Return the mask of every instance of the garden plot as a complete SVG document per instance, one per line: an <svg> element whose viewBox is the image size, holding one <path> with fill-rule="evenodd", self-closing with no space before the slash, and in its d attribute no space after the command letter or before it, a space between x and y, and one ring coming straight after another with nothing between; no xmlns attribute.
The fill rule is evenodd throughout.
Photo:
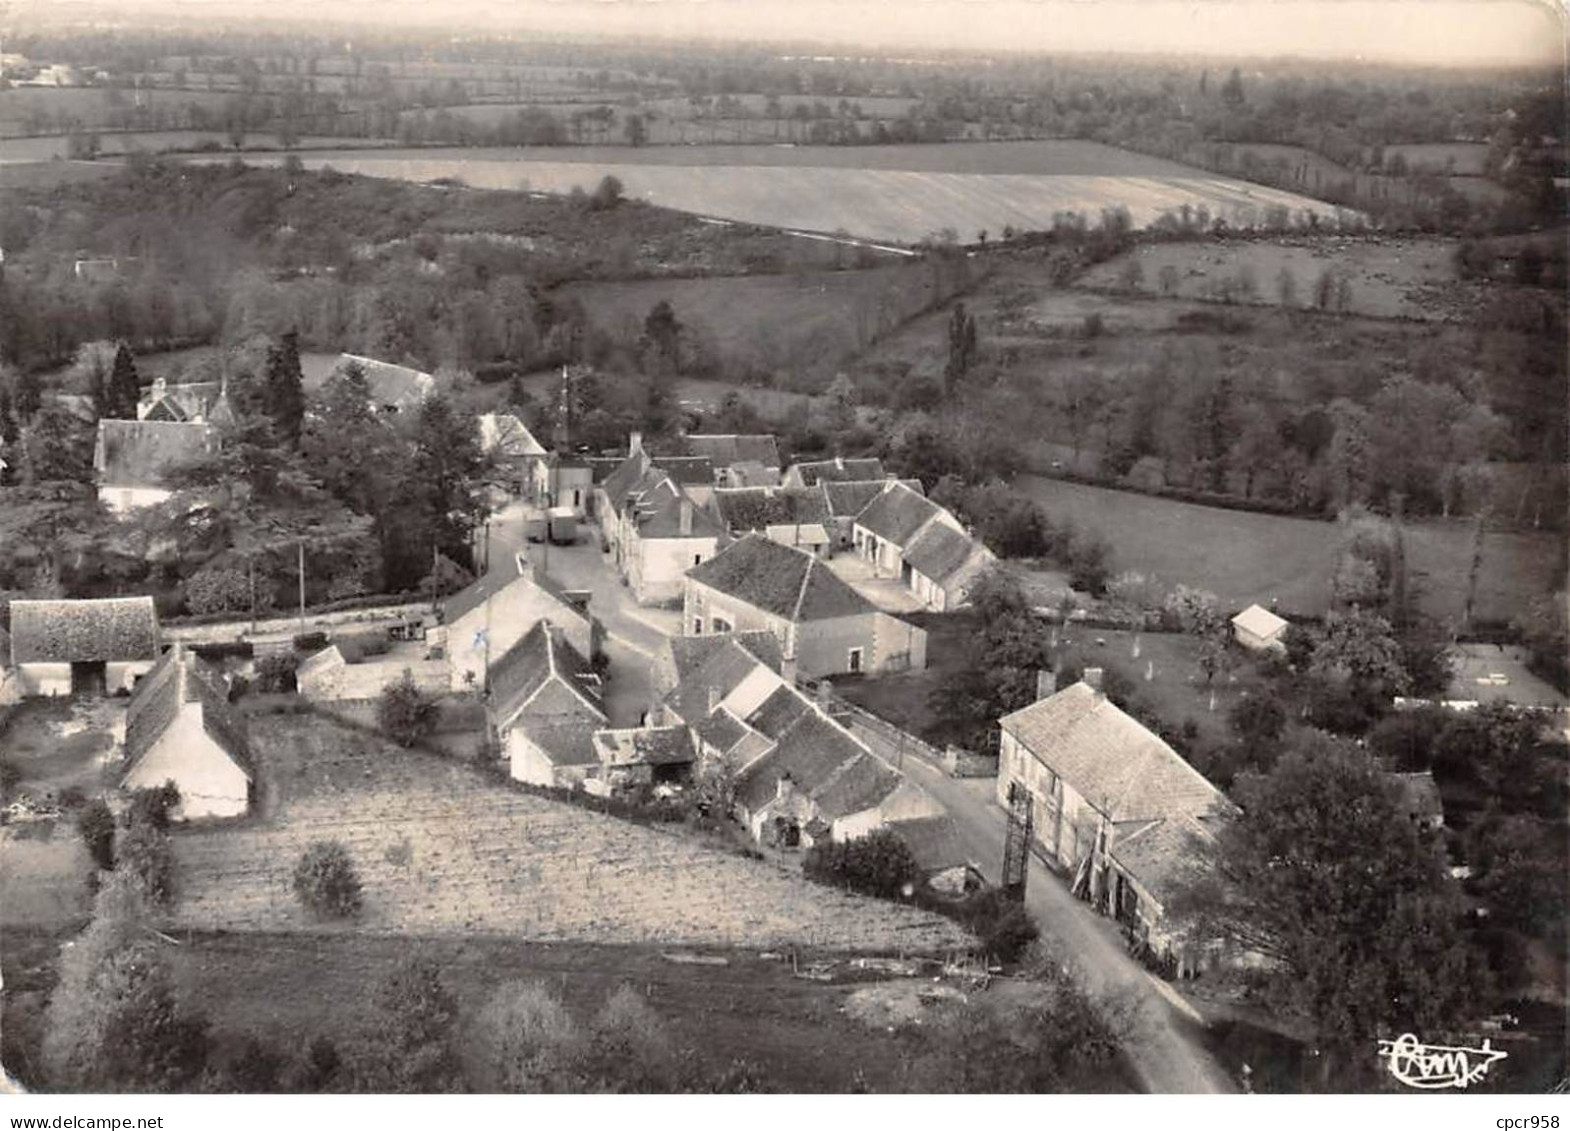
<svg viewBox="0 0 1570 1131"><path fill-rule="evenodd" d="M308 918L289 889L293 867L309 843L324 838L344 843L365 885L365 906L355 928L375 933L494 934L544 941L772 946L789 945L848 951L941 951L968 945L964 931L938 917L825 889L779 869L693 841L680 832L646 827L513 791L465 766L406 752L312 718L278 718L263 723L259 749L278 755L276 772L295 780L281 784L278 816L266 826L183 833L175 839L181 900L172 918L177 927L254 931L337 931Z"/></svg>

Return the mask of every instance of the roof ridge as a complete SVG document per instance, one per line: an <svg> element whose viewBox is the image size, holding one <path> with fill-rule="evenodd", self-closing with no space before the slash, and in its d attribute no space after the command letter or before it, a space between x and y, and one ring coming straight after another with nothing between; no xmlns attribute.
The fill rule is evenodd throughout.
<svg viewBox="0 0 1570 1131"><path fill-rule="evenodd" d="M792 623L799 622L801 609L805 599L816 558L808 555L807 565L803 572L802 579L798 592L796 601L793 607L791 619Z"/></svg>

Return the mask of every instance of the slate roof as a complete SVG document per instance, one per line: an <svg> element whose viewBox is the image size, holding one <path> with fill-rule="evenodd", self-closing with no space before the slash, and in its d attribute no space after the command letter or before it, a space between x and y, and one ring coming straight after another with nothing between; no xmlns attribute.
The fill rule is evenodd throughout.
<svg viewBox="0 0 1570 1131"><path fill-rule="evenodd" d="M934 582L942 583L963 566L980 547L970 538L943 523L931 523L904 551L903 558L915 570Z"/></svg>
<svg viewBox="0 0 1570 1131"><path fill-rule="evenodd" d="M830 820L862 812L876 806L898 789L903 780L897 772L870 752L864 751L857 757L845 763L811 794L821 815Z"/></svg>
<svg viewBox="0 0 1570 1131"><path fill-rule="evenodd" d="M95 467L100 485L114 487L163 487L169 469L206 453L217 440L209 424L173 421L104 419L99 421L95 457Z"/></svg>
<svg viewBox="0 0 1570 1131"><path fill-rule="evenodd" d="M593 742L600 761L608 765L678 765L692 763L696 758L691 733L685 725L599 730L594 733Z"/></svg>
<svg viewBox="0 0 1570 1131"><path fill-rule="evenodd" d="M158 400L142 415L141 419L156 422L184 422L188 420L187 414L176 402L166 397Z"/></svg>
<svg viewBox="0 0 1570 1131"><path fill-rule="evenodd" d="M345 353L340 356L338 369L350 362L357 362L364 373L373 403L383 407L409 408L419 404L435 390L435 379L429 374L413 368L363 356Z"/></svg>
<svg viewBox="0 0 1570 1131"><path fill-rule="evenodd" d="M1269 610L1257 604L1253 604L1232 618L1231 622L1234 626L1260 637L1268 639L1288 627L1288 622Z"/></svg>
<svg viewBox="0 0 1570 1131"><path fill-rule="evenodd" d="M651 490L641 496L636 505L636 527L641 538L719 538L726 533L711 511L694 503L670 478L665 478ZM691 508L689 529L684 533L681 528L682 506L684 502Z"/></svg>
<svg viewBox="0 0 1570 1131"><path fill-rule="evenodd" d="M779 467L770 467L756 461L745 461L730 465L729 471L735 487L780 486L782 478Z"/></svg>
<svg viewBox="0 0 1570 1131"><path fill-rule="evenodd" d="M798 462L793 468L804 486L814 486L823 481L853 481L882 480L887 476L883 465L878 458L837 458L831 460Z"/></svg>
<svg viewBox="0 0 1570 1131"><path fill-rule="evenodd" d="M929 875L968 864L969 860L960 842L954 820L946 814L893 822L888 827L905 842L923 873Z"/></svg>
<svg viewBox="0 0 1570 1131"><path fill-rule="evenodd" d="M228 701L228 695L219 673L179 645L170 649L138 684L127 708L125 747L128 762L126 771L128 775L175 721L185 704L200 704L204 732L251 778L253 771L244 718Z"/></svg>
<svg viewBox="0 0 1570 1131"><path fill-rule="evenodd" d="M675 482L683 486L712 486L714 481L714 462L704 456L657 455L651 457L653 466L659 470L664 472Z"/></svg>
<svg viewBox="0 0 1570 1131"><path fill-rule="evenodd" d="M820 489L748 487L715 489L712 501L721 521L734 534L764 530L771 525L823 524L830 516L827 504Z"/></svg>
<svg viewBox="0 0 1570 1131"><path fill-rule="evenodd" d="M1113 822L1224 812L1229 806L1222 794L1160 738L1081 681L1000 720L999 725Z"/></svg>
<svg viewBox="0 0 1570 1131"><path fill-rule="evenodd" d="M555 766L576 766L599 765L600 759L594 743L596 724L584 721L544 722L525 718L520 727L526 737L540 749L550 763Z"/></svg>
<svg viewBox="0 0 1570 1131"><path fill-rule="evenodd" d="M507 457L536 457L546 455L546 450L515 415L509 414L487 413L478 418L481 446L483 450Z"/></svg>
<svg viewBox="0 0 1570 1131"><path fill-rule="evenodd" d="M552 596L560 607L562 616L574 616L587 621L587 614L568 599L562 586L537 568L528 575L504 567L491 570L463 589L442 600L440 607L444 624L452 625L468 613L479 607L514 584L533 586Z"/></svg>
<svg viewBox="0 0 1570 1131"><path fill-rule="evenodd" d="M712 652L684 677L665 699L666 705L682 719L692 724L710 713L710 695L711 689L719 700L725 698L761 663L760 659L736 640L727 638L724 646Z"/></svg>
<svg viewBox="0 0 1570 1131"><path fill-rule="evenodd" d="M1110 855L1163 907L1170 902L1174 895L1209 863L1213 834L1190 815L1152 821L1115 823Z"/></svg>
<svg viewBox="0 0 1570 1131"><path fill-rule="evenodd" d="M737 777L737 799L747 810L756 810L774 796L781 778L788 775L796 789L816 802L820 815L829 821L874 807L901 785L901 776L865 749L855 738L820 713L810 709L779 737L775 749L748 764Z"/></svg>
<svg viewBox="0 0 1570 1131"><path fill-rule="evenodd" d="M591 666L549 622L543 620L538 622L492 666L489 676L489 688L495 716L503 726L525 709L529 700L553 678L559 679L583 700L586 708L603 717L598 687L583 677L592 674Z"/></svg>
<svg viewBox="0 0 1570 1131"><path fill-rule="evenodd" d="M81 600L12 600L11 605L11 653L13 663L123 661L155 660L159 653L159 626L152 596Z"/></svg>
<svg viewBox="0 0 1570 1131"><path fill-rule="evenodd" d="M879 479L875 480L859 480L839 482L825 481L818 486L825 496L827 508L835 518L853 518L858 515L895 480ZM915 489L919 489L919 481L899 480L909 486L915 483Z"/></svg>
<svg viewBox="0 0 1570 1131"><path fill-rule="evenodd" d="M161 385L157 381L143 389L139 401L139 406L146 405L148 410L142 414L144 419L159 419L153 413L161 408L173 414L162 419L179 419L208 418L224 390L222 381L165 382Z"/></svg>
<svg viewBox="0 0 1570 1131"><path fill-rule="evenodd" d="M745 463L757 463L767 468L780 468L780 459L776 438L768 434L693 434L685 437L684 443L689 454L708 458L714 466L730 466Z"/></svg>
<svg viewBox="0 0 1570 1131"><path fill-rule="evenodd" d="M678 682L687 678L704 664L714 653L733 641L777 673L781 670L783 655L782 647L775 634L765 631L746 631L739 632L667 638Z"/></svg>
<svg viewBox="0 0 1570 1131"><path fill-rule="evenodd" d="M759 534L748 534L710 559L688 570L688 577L766 612L794 622L804 622L873 612L875 607L811 554L778 544Z"/></svg>
<svg viewBox="0 0 1570 1131"><path fill-rule="evenodd" d="M903 547L924 524L942 512L942 508L904 485L896 483L878 496L857 516L856 523L884 540Z"/></svg>
<svg viewBox="0 0 1570 1131"><path fill-rule="evenodd" d="M772 692L745 720L752 728L771 738L778 738L804 715L813 709L813 705L800 693L787 685L781 685Z"/></svg>
<svg viewBox="0 0 1570 1131"><path fill-rule="evenodd" d="M701 719L693 725L692 730L702 742L723 754L731 750L751 729L724 708L719 708L711 714Z"/></svg>

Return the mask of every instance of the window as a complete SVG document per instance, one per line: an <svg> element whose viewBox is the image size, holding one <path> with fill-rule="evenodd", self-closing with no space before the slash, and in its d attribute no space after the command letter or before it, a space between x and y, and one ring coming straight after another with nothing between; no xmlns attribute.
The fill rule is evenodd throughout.
<svg viewBox="0 0 1570 1131"><path fill-rule="evenodd" d="M704 629L703 627L704 623L702 617L694 618L693 629L693 635L699 635L703 634Z"/></svg>
<svg viewBox="0 0 1570 1131"><path fill-rule="evenodd" d="M701 564L703 560L701 553L697 553L699 554L694 554L694 561L693 563L695 566Z"/></svg>
<svg viewBox="0 0 1570 1131"><path fill-rule="evenodd" d="M849 655L848 670L853 673L857 673L863 671L863 658L864 650L859 647L849 649Z"/></svg>
<svg viewBox="0 0 1570 1131"><path fill-rule="evenodd" d="M715 615L712 619L712 631L716 633L724 633L733 631L734 627L728 620Z"/></svg>

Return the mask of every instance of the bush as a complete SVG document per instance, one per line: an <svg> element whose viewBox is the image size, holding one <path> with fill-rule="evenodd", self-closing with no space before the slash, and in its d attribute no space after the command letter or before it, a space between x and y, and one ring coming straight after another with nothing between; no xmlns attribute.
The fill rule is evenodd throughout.
<svg viewBox="0 0 1570 1131"><path fill-rule="evenodd" d="M94 799L86 804L77 814L76 826L96 866L101 869L108 870L114 868L115 858L114 846L116 825L113 813L102 799Z"/></svg>
<svg viewBox="0 0 1570 1131"><path fill-rule="evenodd" d="M150 903L156 906L167 906L172 902L174 891L174 866L167 833L145 821L137 821L130 824L119 838L116 851L120 870L135 878Z"/></svg>
<svg viewBox="0 0 1570 1131"><path fill-rule="evenodd" d="M202 659L212 662L220 662L227 659L250 659L254 653L254 647L250 641L234 640L191 644L190 649L192 653Z"/></svg>
<svg viewBox="0 0 1570 1131"><path fill-rule="evenodd" d="M297 865L293 880L295 894L306 908L319 918L347 918L357 913L362 905L362 887L348 853L342 844L334 841L317 841L308 847Z"/></svg>
<svg viewBox="0 0 1570 1131"><path fill-rule="evenodd" d="M202 615L224 612L247 611L253 606L250 580L245 571L231 568L203 568L185 581L186 607L192 614ZM265 586L257 591L257 609L264 608Z"/></svg>
<svg viewBox="0 0 1570 1131"><path fill-rule="evenodd" d="M401 746L407 748L413 746L434 732L439 718L439 709L435 701L417 686L407 668L402 677L385 688L378 703L378 722L381 730Z"/></svg>
<svg viewBox="0 0 1570 1131"><path fill-rule="evenodd" d="M985 953L1004 965L1016 962L1039 936L1039 931L1020 902L1001 889L993 888L976 893L963 903L954 906L950 913L981 939Z"/></svg>
<svg viewBox="0 0 1570 1131"><path fill-rule="evenodd" d="M169 780L159 786L138 789L133 793L130 807L127 814L127 826L145 824L160 831L168 830L171 812L178 807L181 797L179 789L173 781Z"/></svg>
<svg viewBox="0 0 1570 1131"><path fill-rule="evenodd" d="M896 899L913 893L920 880L920 870L905 841L893 830L879 830L864 837L842 842L818 842L808 851L803 862L803 872L807 877L820 883L845 887L864 894L887 899Z"/></svg>
<svg viewBox="0 0 1570 1131"><path fill-rule="evenodd" d="M298 658L293 652L288 653L272 653L261 658L256 662L254 678L252 684L254 690L260 693L278 693L296 691L296 673L298 666Z"/></svg>
<svg viewBox="0 0 1570 1131"><path fill-rule="evenodd" d="M325 632L314 631L308 633L300 634L293 637L293 648L302 655L309 655L326 648L328 644L328 637Z"/></svg>

